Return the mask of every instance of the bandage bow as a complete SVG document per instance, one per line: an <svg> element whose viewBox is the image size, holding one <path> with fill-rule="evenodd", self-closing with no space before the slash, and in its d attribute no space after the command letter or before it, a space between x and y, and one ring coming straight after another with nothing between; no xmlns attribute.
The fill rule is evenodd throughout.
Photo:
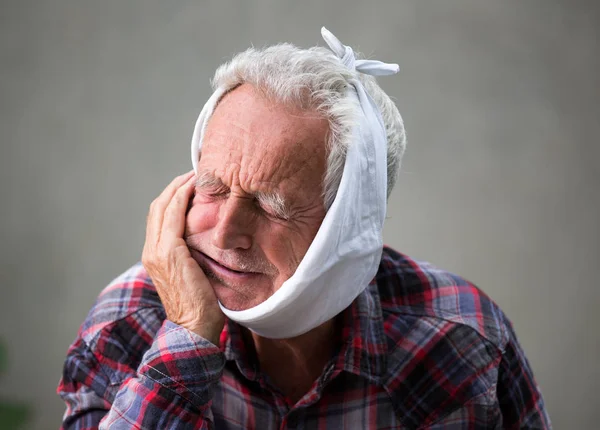
<svg viewBox="0 0 600 430"><path fill-rule="evenodd" d="M355 70L362 73L375 76L379 76L392 75L398 73L399 69L398 64L392 64L386 63L376 60L357 60L352 48L342 44L340 40L328 30L324 27L322 27L321 32L323 38L333 52L339 57L343 64L351 70Z"/></svg>

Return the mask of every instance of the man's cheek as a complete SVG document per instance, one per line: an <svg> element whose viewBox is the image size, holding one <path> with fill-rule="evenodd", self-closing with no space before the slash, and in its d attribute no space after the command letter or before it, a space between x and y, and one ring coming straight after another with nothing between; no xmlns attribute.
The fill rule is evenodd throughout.
<svg viewBox="0 0 600 430"><path fill-rule="evenodd" d="M212 228L216 223L218 216L218 205L214 202L200 202L196 198L191 204L187 214L186 220L187 228L190 233L198 233Z"/></svg>

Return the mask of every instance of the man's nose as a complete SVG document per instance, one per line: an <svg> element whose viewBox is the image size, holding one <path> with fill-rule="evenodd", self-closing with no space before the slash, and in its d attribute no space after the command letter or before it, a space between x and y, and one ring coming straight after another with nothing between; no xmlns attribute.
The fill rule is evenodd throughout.
<svg viewBox="0 0 600 430"><path fill-rule="evenodd" d="M221 249L249 249L252 245L252 240L254 225L254 215L248 206L253 203L247 199L230 195L222 204L219 209L219 214L217 222L213 230L212 237L213 245Z"/></svg>

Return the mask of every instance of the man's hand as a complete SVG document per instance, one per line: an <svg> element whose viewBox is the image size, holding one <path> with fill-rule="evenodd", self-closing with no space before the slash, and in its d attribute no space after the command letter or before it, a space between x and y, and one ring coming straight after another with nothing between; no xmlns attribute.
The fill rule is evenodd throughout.
<svg viewBox="0 0 600 430"><path fill-rule="evenodd" d="M185 227L186 210L193 191L194 177L193 172L189 172L174 179L161 194L151 204L147 220L146 239L142 256L142 262L157 289L169 320L194 332L218 346L220 334L224 325L224 315L218 305L218 301L207 278L198 264L192 257L183 238Z"/></svg>

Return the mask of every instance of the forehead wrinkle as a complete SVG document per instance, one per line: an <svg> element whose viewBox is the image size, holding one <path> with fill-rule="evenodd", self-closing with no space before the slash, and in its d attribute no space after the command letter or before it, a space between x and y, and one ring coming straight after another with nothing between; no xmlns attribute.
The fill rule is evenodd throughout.
<svg viewBox="0 0 600 430"><path fill-rule="evenodd" d="M288 200L283 202L296 214L297 209L311 205L316 199L322 196L321 188L326 166L327 150L327 139L321 134L328 129L328 121L315 112L288 112L286 116L281 114L281 106L277 104L263 103L264 99L255 95L249 99L245 98L240 89L232 92L220 102L207 126L204 149L205 167L210 170L234 191L255 196L264 193L263 202L269 202L269 206L278 207L280 199L273 196L265 197L274 191L278 192ZM211 157L206 157L209 147L211 151Z"/></svg>
<svg viewBox="0 0 600 430"><path fill-rule="evenodd" d="M247 183L257 191L264 182L276 187L287 181L298 182L304 182L318 172L319 180L324 173L319 171L325 168L325 160L318 148L314 148L310 141L304 137L299 140L293 139L286 139L282 142L264 142L260 150L265 154L272 152L278 155L273 157L257 156L256 149L243 148L243 158L242 169L240 173L240 179ZM314 164L314 158L323 158L322 166ZM320 170L315 172L315 168Z"/></svg>
<svg viewBox="0 0 600 430"><path fill-rule="evenodd" d="M259 191L244 191L244 192L255 197L258 200L275 208L279 208L281 212L284 212L286 208L285 200L278 191L265 192ZM227 187L220 178L216 177L213 173L207 170L203 170L198 175L196 181L196 186L200 188L217 186L218 187Z"/></svg>
<svg viewBox="0 0 600 430"><path fill-rule="evenodd" d="M257 148L253 149L246 145L240 145L239 152L232 150L228 150L217 156L205 154L203 167L200 166L197 183L201 186L220 188L225 186L255 197L262 193L262 202L272 208L287 206L284 211L290 213L307 204L306 199L312 190L322 187L325 160L315 166L314 158L324 158L320 150L312 145L305 138L276 145L268 140L262 143L261 154L257 154ZM284 190L294 190L294 198L290 200L283 198ZM287 145L296 149L292 151L277 151ZM271 158L265 156L270 152L278 152L278 156ZM315 195L321 196L321 191ZM280 146L276 150L273 146ZM279 193L279 197L274 196Z"/></svg>
<svg viewBox="0 0 600 430"><path fill-rule="evenodd" d="M257 191L248 193L249 195L254 196L261 206L266 207L273 211L278 217L285 219L289 219L291 215L290 209L285 200L279 192L275 191L265 192ZM196 188L215 187L222 187L226 185L210 171L204 170L197 175L196 184Z"/></svg>

